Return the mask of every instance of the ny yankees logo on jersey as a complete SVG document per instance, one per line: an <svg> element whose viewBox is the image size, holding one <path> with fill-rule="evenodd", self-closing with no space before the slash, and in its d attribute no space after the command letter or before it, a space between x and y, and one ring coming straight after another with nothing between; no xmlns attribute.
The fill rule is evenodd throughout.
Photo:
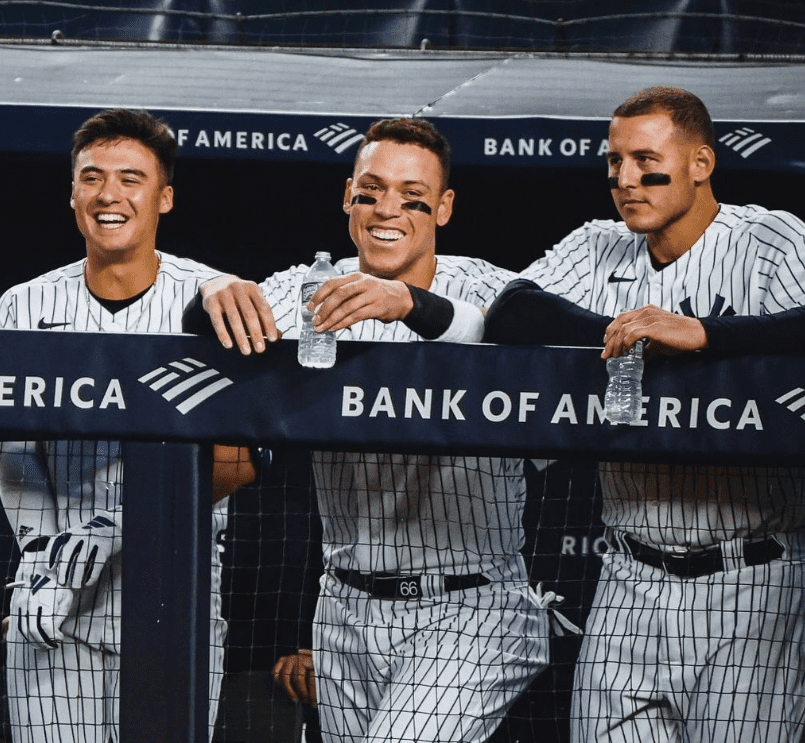
<svg viewBox="0 0 805 743"><path fill-rule="evenodd" d="M707 315L694 312L692 306L692 297L687 297L678 304L683 314L688 317L716 317L723 316L723 317L736 315L736 311L731 305L722 310L727 300L717 293L712 307Z"/></svg>

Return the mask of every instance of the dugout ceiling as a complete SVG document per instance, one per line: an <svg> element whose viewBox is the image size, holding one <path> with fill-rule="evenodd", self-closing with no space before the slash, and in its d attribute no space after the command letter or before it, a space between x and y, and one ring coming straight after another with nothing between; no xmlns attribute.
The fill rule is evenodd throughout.
<svg viewBox="0 0 805 743"><path fill-rule="evenodd" d="M555 57L522 53L342 50L296 51L184 47L167 49L117 48L9 44L0 48L0 100L2 115L2 151L63 153L72 131L90 111L109 106L143 107L164 114L177 131L183 156L294 162L350 162L362 128L378 117L422 115L435 119L454 145L454 162L514 166L583 167L599 164L609 112L632 92L655 83L675 84L693 91L706 102L717 124L721 168L803 169L805 159L805 65L788 63L662 62L619 58Z"/></svg>

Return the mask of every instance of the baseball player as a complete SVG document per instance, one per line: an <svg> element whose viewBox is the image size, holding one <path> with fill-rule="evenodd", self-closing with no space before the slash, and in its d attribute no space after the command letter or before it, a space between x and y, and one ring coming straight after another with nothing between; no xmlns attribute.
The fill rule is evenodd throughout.
<svg viewBox="0 0 805 743"><path fill-rule="evenodd" d="M0 451L0 496L22 552L12 599L7 644L8 699L14 743L44 743L70 741L105 743L118 740L118 685L120 665L122 470L120 441L4 442ZM132 333L180 332L182 310L202 282L219 273L205 266L155 250L158 218L172 209L173 191L171 183L176 144L168 127L147 113L118 109L103 111L87 120L74 136L71 206L86 242L87 258L10 289L0 299L0 327L7 329ZM220 561L215 536L226 526L225 494L255 475L251 465L239 465L239 449L216 446L216 472L212 554L210 732L214 721L223 670L223 641L226 628L220 613Z"/></svg>
<svg viewBox="0 0 805 743"><path fill-rule="evenodd" d="M603 514L609 545L576 670L572 724L574 741L692 741L800 741L805 721L805 658L802 654L805 577L803 570L803 473L801 469L606 463L599 465L604 497ZM577 304L566 327L590 320L590 312L616 317L606 329L605 357L620 354L641 337L663 352L704 349L711 329L720 343L740 336L727 332L720 316L780 314L801 326L805 291L805 225L790 213L716 203L709 181L715 165L713 124L702 101L686 91L662 86L637 93L614 112L609 136L609 185L623 222L592 221L575 231L522 273L530 282L518 281L490 311L488 340L502 339L506 322L525 324L522 309L544 289ZM542 322L542 315L529 314L533 323ZM742 331L759 323L738 323Z"/></svg>
<svg viewBox="0 0 805 743"><path fill-rule="evenodd" d="M525 493L522 462L497 458L333 452L315 452L314 470L322 520L325 571L315 620L313 656L322 733L325 741L484 741L490 736L507 708L547 663L548 618L543 603L530 587L520 548L524 540L521 522ZM437 338L444 340L481 339L482 310L514 275L481 260L435 254L436 229L451 218L454 194L448 187L449 146L432 125L420 119L379 121L368 130L345 188L343 206L359 256L336 262L337 276L318 290L309 306L317 306L317 330L335 330L339 339L406 342ZM260 286L228 277L204 286L204 304L224 345L237 344L244 353L265 348L263 338L298 337L300 287L307 267L300 265L267 278Z"/></svg>

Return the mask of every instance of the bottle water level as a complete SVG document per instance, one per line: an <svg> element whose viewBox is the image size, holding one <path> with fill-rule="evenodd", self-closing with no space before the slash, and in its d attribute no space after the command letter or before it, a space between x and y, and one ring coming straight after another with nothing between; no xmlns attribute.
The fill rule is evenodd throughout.
<svg viewBox="0 0 805 743"><path fill-rule="evenodd" d="M320 333L316 332L311 321L304 320L302 326L298 348L298 361L303 366L311 368L330 368L334 366L336 358L336 342L335 333L331 331Z"/></svg>
<svg viewBox="0 0 805 743"><path fill-rule="evenodd" d="M605 395L605 416L611 423L631 423L639 418L642 401L642 386L639 380L616 373L608 384ZM617 359L611 359L608 361L617 361Z"/></svg>
<svg viewBox="0 0 805 743"><path fill-rule="evenodd" d="M639 341L625 356L609 358L606 363L609 380L605 393L605 418L613 423L631 423L640 419L642 403L642 377L644 365L642 356L643 342Z"/></svg>
<svg viewBox="0 0 805 743"><path fill-rule="evenodd" d="M332 331L317 333L313 326L314 312L307 308L317 290L327 281L337 275L330 261L331 257L327 251L318 251L315 256L315 261L304 276L299 295L299 306L301 321L300 335L298 345L298 361L302 366L314 368L331 368L335 364L337 349L336 333Z"/></svg>

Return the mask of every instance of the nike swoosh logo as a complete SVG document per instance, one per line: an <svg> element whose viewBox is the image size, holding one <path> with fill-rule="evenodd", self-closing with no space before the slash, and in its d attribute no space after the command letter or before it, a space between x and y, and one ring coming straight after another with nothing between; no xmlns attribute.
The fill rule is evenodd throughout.
<svg viewBox="0 0 805 743"><path fill-rule="evenodd" d="M632 282L636 281L636 277L632 278L624 277L620 277L616 276L614 270L610 275L608 279L608 283Z"/></svg>
<svg viewBox="0 0 805 743"><path fill-rule="evenodd" d="M54 323L46 322L43 318L39 320L38 325L37 324L38 329L50 329L56 327L63 327L71 324L66 322L58 323Z"/></svg>

